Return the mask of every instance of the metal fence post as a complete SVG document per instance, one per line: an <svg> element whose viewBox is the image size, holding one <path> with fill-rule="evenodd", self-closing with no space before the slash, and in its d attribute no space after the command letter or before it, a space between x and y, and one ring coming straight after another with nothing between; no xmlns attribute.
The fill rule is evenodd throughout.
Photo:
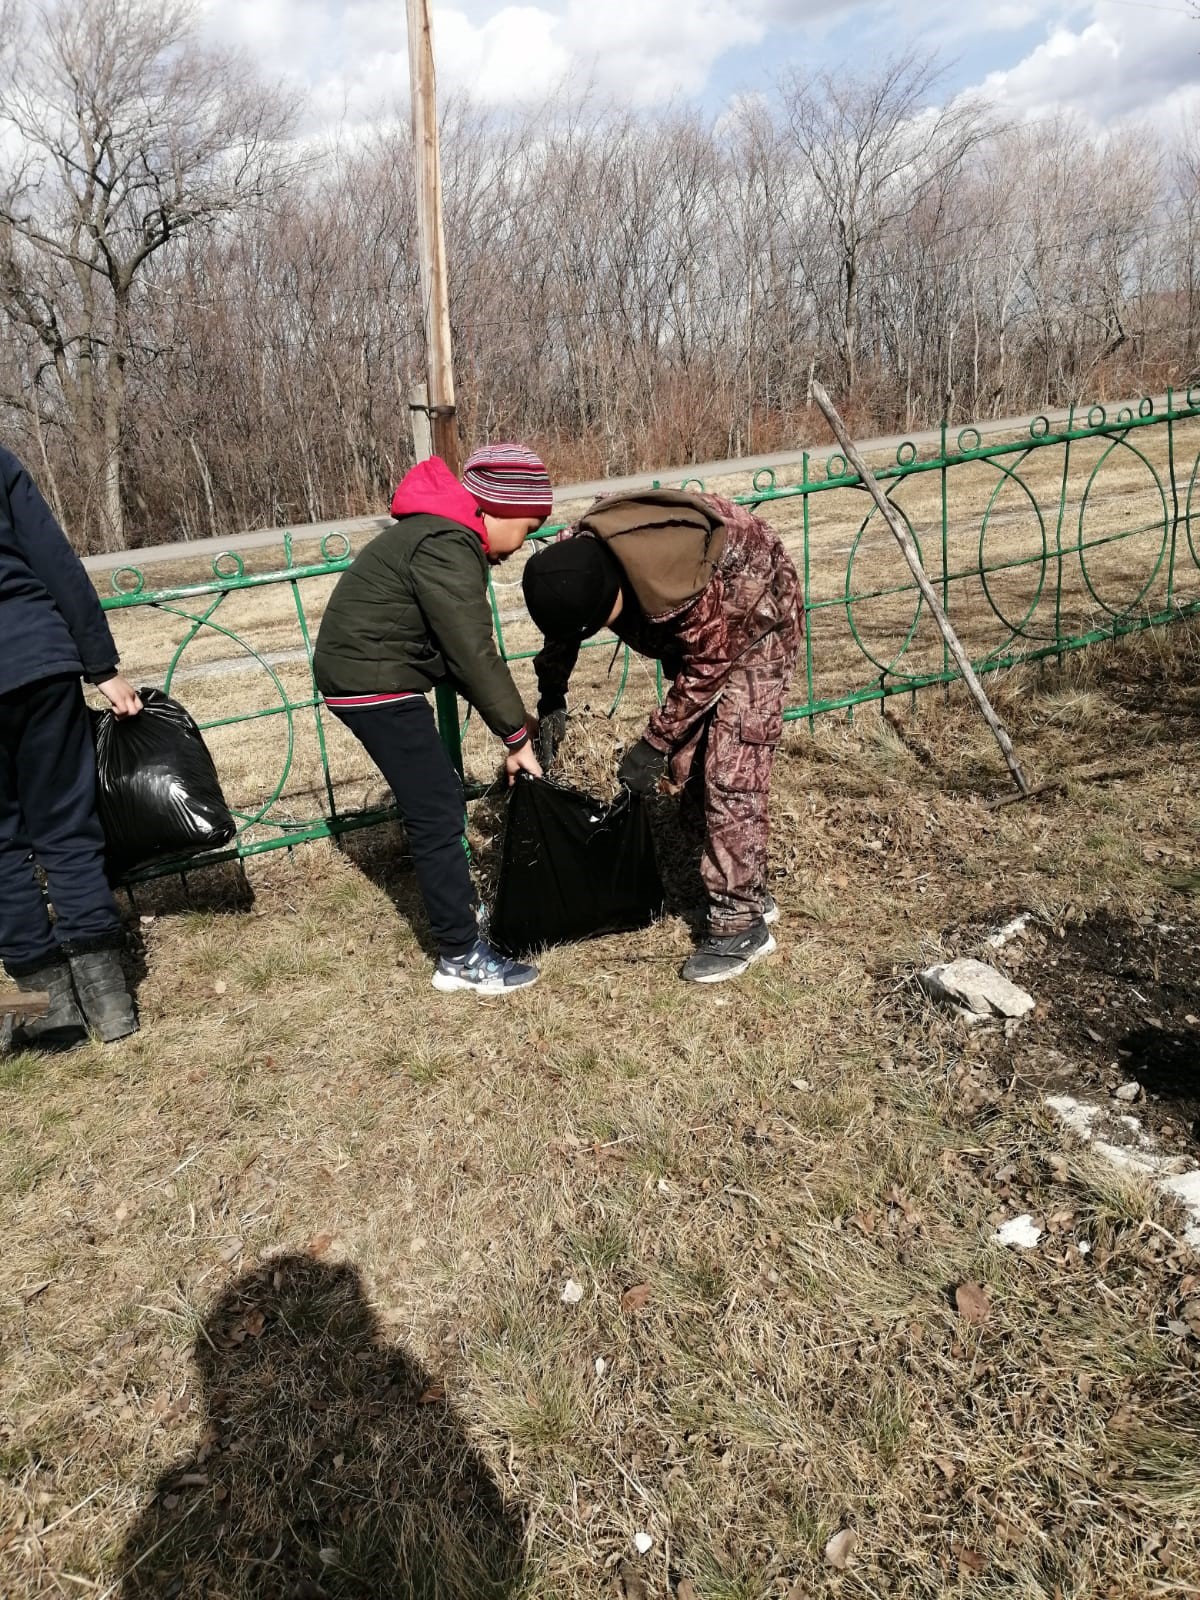
<svg viewBox="0 0 1200 1600"><path fill-rule="evenodd" d="M439 734L450 761L461 778L463 777L463 760L457 696L453 686L446 681L435 688L435 704Z"/></svg>

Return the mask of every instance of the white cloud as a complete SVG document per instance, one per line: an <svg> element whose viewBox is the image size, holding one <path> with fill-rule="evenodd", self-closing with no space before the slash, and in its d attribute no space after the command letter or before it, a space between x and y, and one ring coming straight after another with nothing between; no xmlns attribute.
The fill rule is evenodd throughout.
<svg viewBox="0 0 1200 1600"><path fill-rule="evenodd" d="M1075 26L1055 25L1045 40L1013 67L990 73L979 88L1006 114L1032 119L1050 116L1061 110L1075 111L1100 130L1134 118L1160 122L1200 97L1200 24L1188 12L1150 5L1136 6L1094 0L1087 19Z"/></svg>
<svg viewBox="0 0 1200 1600"><path fill-rule="evenodd" d="M653 104L677 94L697 94L703 90L717 60L733 48L761 43L766 34L770 0L698 0L676 8L645 0L570 0L564 22L564 36L570 51L601 88L614 91L633 104Z"/></svg>
<svg viewBox="0 0 1200 1600"><path fill-rule="evenodd" d="M439 83L447 89L466 89L500 107L539 97L565 81L585 81L629 104L646 105L702 92L719 57L736 47L761 43L778 0L695 0L676 11L653 0L549 0L545 3L480 7L479 0L463 0L457 5L433 5ZM310 92L316 124L355 123L406 97L408 77L405 8L396 0L202 0L208 35L245 48L268 72L273 71ZM803 10L817 0L801 0Z"/></svg>
<svg viewBox="0 0 1200 1600"><path fill-rule="evenodd" d="M673 7L662 0L552 0L499 4L494 0L433 0L439 82L445 90L465 89L500 107L540 97L558 86L588 83L630 105L645 106L704 92L720 59L737 49L773 45L803 68L832 24L855 15L862 37L872 42L864 70L885 36L900 48L907 37L953 48L967 19L974 39L987 32L1000 56L1005 35L1045 16L1045 0L1001 0L983 11L963 9L960 0L694 0ZM1133 116L1172 117L1200 102L1200 25L1174 0L1136 6L1121 0L1064 0L1047 35L1023 60L989 73L980 88L1005 114L1034 118L1071 108L1100 128ZM391 0L202 0L209 35L244 46L266 69L294 82L310 99L309 131L369 121L406 103L408 79L405 7Z"/></svg>

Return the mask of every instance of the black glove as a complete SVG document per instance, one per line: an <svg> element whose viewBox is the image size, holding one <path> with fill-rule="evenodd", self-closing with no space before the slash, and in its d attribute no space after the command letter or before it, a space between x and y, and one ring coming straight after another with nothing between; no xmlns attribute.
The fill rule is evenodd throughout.
<svg viewBox="0 0 1200 1600"><path fill-rule="evenodd" d="M539 727L536 743L538 758L543 768L548 768L552 763L557 750L565 736L567 715L566 709L562 708L540 714Z"/></svg>
<svg viewBox="0 0 1200 1600"><path fill-rule="evenodd" d="M618 769L618 780L634 794L647 795L655 792L659 779L667 772L668 754L658 749L643 738L633 745L623 758Z"/></svg>

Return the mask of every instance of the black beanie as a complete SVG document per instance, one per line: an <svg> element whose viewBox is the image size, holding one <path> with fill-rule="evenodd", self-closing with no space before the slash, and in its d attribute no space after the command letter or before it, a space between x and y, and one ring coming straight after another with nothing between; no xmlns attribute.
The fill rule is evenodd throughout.
<svg viewBox="0 0 1200 1600"><path fill-rule="evenodd" d="M608 621L621 589L619 563L598 539L584 535L558 541L535 553L526 563L522 578L524 597L531 619L547 639L580 639L598 632Z"/></svg>

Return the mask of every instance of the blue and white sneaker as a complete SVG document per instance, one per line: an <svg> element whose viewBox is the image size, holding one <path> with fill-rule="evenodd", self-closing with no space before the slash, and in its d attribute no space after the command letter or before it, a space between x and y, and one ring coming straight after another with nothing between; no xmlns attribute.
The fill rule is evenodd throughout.
<svg viewBox="0 0 1200 1600"><path fill-rule="evenodd" d="M479 995L503 995L532 985L538 980L539 972L535 966L504 957L490 947L484 939L479 939L467 955L460 957L440 957L432 979L432 987L441 992L469 991Z"/></svg>

